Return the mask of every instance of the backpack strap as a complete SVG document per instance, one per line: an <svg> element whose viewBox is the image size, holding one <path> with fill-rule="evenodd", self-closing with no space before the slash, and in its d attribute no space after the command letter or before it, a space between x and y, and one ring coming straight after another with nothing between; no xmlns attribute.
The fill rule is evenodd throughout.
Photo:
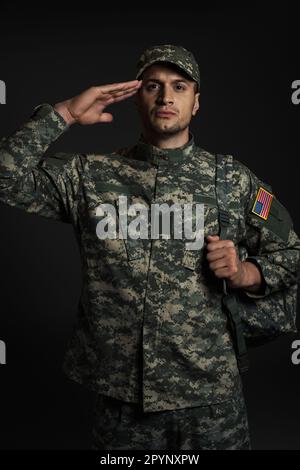
<svg viewBox="0 0 300 470"><path fill-rule="evenodd" d="M220 231L219 236L221 240L230 239L230 229L233 228L231 223L230 216L231 205L228 196L231 192L231 180L230 175L233 165L233 159L231 155L224 155L216 154L216 195L219 214L219 219ZM223 290L222 305L227 316L230 329L236 354L239 371L242 373L248 370L249 364L245 339L237 301L235 294L232 291L229 295L227 287L226 280L223 278Z"/></svg>
<svg viewBox="0 0 300 470"><path fill-rule="evenodd" d="M228 155L228 156L217 154L216 157L216 190L217 202L219 211L220 233L220 239L227 239L229 233L230 215L228 204L228 200L227 196L230 190L229 171L232 167L232 156Z"/></svg>

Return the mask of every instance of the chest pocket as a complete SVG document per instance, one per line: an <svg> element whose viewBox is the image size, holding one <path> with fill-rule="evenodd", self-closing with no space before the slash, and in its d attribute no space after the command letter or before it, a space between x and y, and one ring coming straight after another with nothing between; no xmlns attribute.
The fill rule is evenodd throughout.
<svg viewBox="0 0 300 470"><path fill-rule="evenodd" d="M89 206L89 217L94 220L94 226L104 217L97 214L97 207L103 204L110 204L115 215L115 219L116 239L107 239L101 240L105 249L108 253L112 250L119 253L120 257L125 252L128 261L139 259L144 256L148 240L139 237L134 238L139 232L139 225L134 222L139 216L139 212L138 207L148 207L143 197L145 196L138 185L122 185L97 181L95 184L96 194L96 198L92 200ZM127 211L133 204L137 204L135 211L133 206L127 215Z"/></svg>
<svg viewBox="0 0 300 470"><path fill-rule="evenodd" d="M219 213L216 198L213 196L198 194L193 194L193 203L204 204L204 228L203 226L204 234L203 232L204 237L210 235L217 235L220 229L219 224ZM203 256L205 251L206 243L204 238L204 243L201 249L191 250L187 249L185 240L184 242L182 262L182 265L186 268L190 270L197 270L200 275L203 267L202 265L205 261ZM196 218L195 211L193 211L193 227L197 226L196 225Z"/></svg>

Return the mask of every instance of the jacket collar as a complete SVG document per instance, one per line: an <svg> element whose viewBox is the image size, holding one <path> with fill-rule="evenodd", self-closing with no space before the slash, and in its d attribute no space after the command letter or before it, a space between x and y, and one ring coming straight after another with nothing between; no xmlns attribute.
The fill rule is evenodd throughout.
<svg viewBox="0 0 300 470"><path fill-rule="evenodd" d="M180 161L191 155L194 151L195 146L193 133L189 132L189 140L187 143L180 147L172 149L161 149L153 145L146 142L141 134L136 146L135 151L135 158L157 164L164 162L173 162Z"/></svg>

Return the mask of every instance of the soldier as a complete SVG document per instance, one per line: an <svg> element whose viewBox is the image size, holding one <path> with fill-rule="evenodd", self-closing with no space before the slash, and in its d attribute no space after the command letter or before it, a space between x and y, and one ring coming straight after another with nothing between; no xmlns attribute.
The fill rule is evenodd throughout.
<svg viewBox="0 0 300 470"><path fill-rule="evenodd" d="M199 68L192 53L180 46L163 45L152 47L143 52L138 62L136 80L91 88L75 97L54 105L44 104L37 107L28 122L0 144L1 201L42 216L72 223L80 248L83 278L77 323L64 363L64 369L69 377L95 391L97 395L94 433L94 449L251 449L247 415L234 346L221 301L220 279L226 282L228 288L254 298L263 298L297 283L300 242L290 223L286 226L287 212L282 205L276 223L270 223L269 205L259 199L258 193L267 198L266 185L238 160L232 162L230 200L234 202L237 228L229 239L220 239L219 213L216 197L216 156L197 146L189 129L190 120L199 110L200 82ZM149 209L152 203L182 204L196 202L204 205L204 246L196 251L187 249L186 238L164 237L155 238L125 237L123 232L114 238L100 237L101 208L109 206L117 221L121 219L121 196L126 196L128 204L138 203ZM106 111L107 106L133 96L141 120L142 132L137 143L109 154L58 154L43 159L47 147L74 124L110 123L114 116ZM247 255L239 257L241 246Z"/></svg>

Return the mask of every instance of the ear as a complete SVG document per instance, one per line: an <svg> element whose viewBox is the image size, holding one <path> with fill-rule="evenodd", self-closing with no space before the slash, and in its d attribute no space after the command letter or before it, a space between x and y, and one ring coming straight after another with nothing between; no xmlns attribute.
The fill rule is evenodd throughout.
<svg viewBox="0 0 300 470"><path fill-rule="evenodd" d="M194 104L193 106L192 115L195 116L199 108L199 103L200 93L196 93L194 99Z"/></svg>

